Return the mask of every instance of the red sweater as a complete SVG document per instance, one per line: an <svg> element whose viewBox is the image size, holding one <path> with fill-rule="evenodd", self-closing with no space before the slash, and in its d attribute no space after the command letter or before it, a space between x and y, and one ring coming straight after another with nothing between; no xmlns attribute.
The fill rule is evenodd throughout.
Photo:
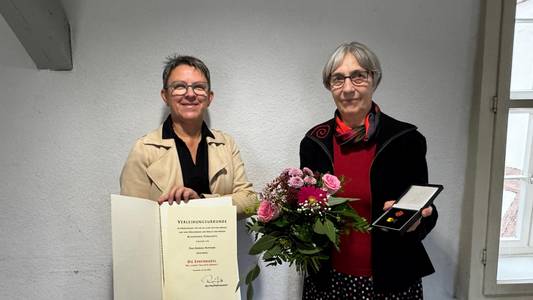
<svg viewBox="0 0 533 300"><path fill-rule="evenodd" d="M371 201L370 170L371 163L375 155L376 148L375 144L363 146L359 145L345 145L341 147L337 142L333 137L334 159L334 174L338 177L344 176L344 184L341 192L339 192L334 196L356 198L362 199L351 203L351 205L356 211L360 215L364 217L370 222L372 205ZM366 276L368 277L372 275L371 253L371 237L370 233L363 233L351 231L349 235L341 235L340 248L340 253L333 249L332 262L335 270L346 274L357 276Z"/></svg>

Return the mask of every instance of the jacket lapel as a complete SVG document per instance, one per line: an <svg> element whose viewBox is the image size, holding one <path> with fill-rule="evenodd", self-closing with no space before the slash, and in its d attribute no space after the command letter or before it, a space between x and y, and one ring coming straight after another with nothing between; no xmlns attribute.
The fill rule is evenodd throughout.
<svg viewBox="0 0 533 300"><path fill-rule="evenodd" d="M214 133L215 138L207 137L208 151L208 166L209 180L211 191L218 189L219 182L217 180L218 176L227 172L227 167L226 156L220 151L224 151L225 147L218 147L225 144L225 142L218 132Z"/></svg>
<svg viewBox="0 0 533 300"><path fill-rule="evenodd" d="M181 186L183 185L183 181L181 173L181 169L179 161L177 157L177 152L175 144L172 139L162 139L161 128L158 131L147 136L144 143L156 146L159 152L158 158L151 163L147 168L147 175L158 188L163 193L167 192L169 188L175 185Z"/></svg>
<svg viewBox="0 0 533 300"><path fill-rule="evenodd" d="M335 117L310 129L306 134L307 137L316 142L328 157L333 169L333 136L335 128Z"/></svg>
<svg viewBox="0 0 533 300"><path fill-rule="evenodd" d="M170 139L162 139L162 127L160 129L147 135L144 143L148 145L152 145L156 146L158 152L157 159L152 162L147 168L147 175L163 194L167 192L173 185L183 186L183 181L180 165L174 140ZM208 136L206 140L208 145L208 174L211 191L218 190L221 183L218 179L220 175L227 173L227 156L225 147L220 147L226 143L220 133L214 132L214 138Z"/></svg>

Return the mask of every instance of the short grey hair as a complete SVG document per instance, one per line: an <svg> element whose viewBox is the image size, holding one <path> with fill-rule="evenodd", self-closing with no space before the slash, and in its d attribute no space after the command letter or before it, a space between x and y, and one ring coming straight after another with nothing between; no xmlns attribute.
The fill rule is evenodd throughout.
<svg viewBox="0 0 533 300"><path fill-rule="evenodd" d="M337 48L331 55L324 67L322 73L324 86L330 91L330 81L332 74L341 64L346 54L351 53L358 61L359 65L371 73L373 80L373 89L376 90L382 78L382 69L378 58L365 44L353 41L343 43L337 47Z"/></svg>
<svg viewBox="0 0 533 300"><path fill-rule="evenodd" d="M206 79L208 84L209 90L211 87L210 74L209 70L203 61L197 58L192 56L181 55L173 54L175 55L168 56L164 63L165 64L162 76L163 84L163 88L167 88L169 78L172 71L177 67L181 65L187 65L193 67L202 73Z"/></svg>

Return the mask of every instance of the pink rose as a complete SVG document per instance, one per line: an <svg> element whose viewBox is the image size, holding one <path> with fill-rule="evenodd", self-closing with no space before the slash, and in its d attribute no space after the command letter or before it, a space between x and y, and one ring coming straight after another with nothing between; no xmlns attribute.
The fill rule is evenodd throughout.
<svg viewBox="0 0 533 300"><path fill-rule="evenodd" d="M288 185L293 188L299 188L303 186L304 184L304 180L300 177L291 177L288 181Z"/></svg>
<svg viewBox="0 0 533 300"><path fill-rule="evenodd" d="M301 177L303 176L303 172L300 169L296 168L289 168L288 171L289 176L293 177L298 176L296 177Z"/></svg>
<svg viewBox="0 0 533 300"><path fill-rule="evenodd" d="M304 174L305 175L310 176L314 176L314 174L312 170L306 167L305 166L302 170Z"/></svg>
<svg viewBox="0 0 533 300"><path fill-rule="evenodd" d="M257 212L258 220L264 223L267 223L275 219L279 216L279 208L273 203L269 201L261 201Z"/></svg>
<svg viewBox="0 0 533 300"><path fill-rule="evenodd" d="M340 181L336 176L329 174L324 174L322 178L324 185L328 190L329 193L332 194L336 193L340 188Z"/></svg>
<svg viewBox="0 0 533 300"><path fill-rule="evenodd" d="M310 185L314 185L318 182L317 181L314 177L310 176L306 176L303 180L305 184Z"/></svg>

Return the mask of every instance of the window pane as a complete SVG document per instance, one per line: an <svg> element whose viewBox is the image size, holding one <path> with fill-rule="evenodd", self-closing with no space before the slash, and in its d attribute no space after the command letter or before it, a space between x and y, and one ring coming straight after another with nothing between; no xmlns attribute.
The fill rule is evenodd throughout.
<svg viewBox="0 0 533 300"><path fill-rule="evenodd" d="M511 84L511 99L517 100L522 99L533 99L533 1L529 0L524 1L517 1L516 12L516 18L514 38L512 67Z"/></svg>
<svg viewBox="0 0 533 300"><path fill-rule="evenodd" d="M533 201L532 161L533 119L533 109L521 109L509 109L507 133L505 165L504 188L502 202L500 237L500 251L498 262L497 280L498 284L533 282L533 269L530 264L525 264L525 262L533 263L533 248L530 238L531 234Z"/></svg>
<svg viewBox="0 0 533 300"><path fill-rule="evenodd" d="M505 175L502 205L500 239L520 239L522 230L520 230L523 213L520 208L524 206L523 201L525 195L523 191L526 186L524 184L527 180L528 164L529 160L526 154L528 147L528 132L530 116L529 112L522 110L510 110L508 119L507 140L505 163Z"/></svg>
<svg viewBox="0 0 533 300"><path fill-rule="evenodd" d="M520 227L521 219L519 219L519 209L521 202L520 195L521 185L519 180L505 180L502 204L501 226L500 233L500 238L503 240L519 240L521 231L516 228Z"/></svg>

